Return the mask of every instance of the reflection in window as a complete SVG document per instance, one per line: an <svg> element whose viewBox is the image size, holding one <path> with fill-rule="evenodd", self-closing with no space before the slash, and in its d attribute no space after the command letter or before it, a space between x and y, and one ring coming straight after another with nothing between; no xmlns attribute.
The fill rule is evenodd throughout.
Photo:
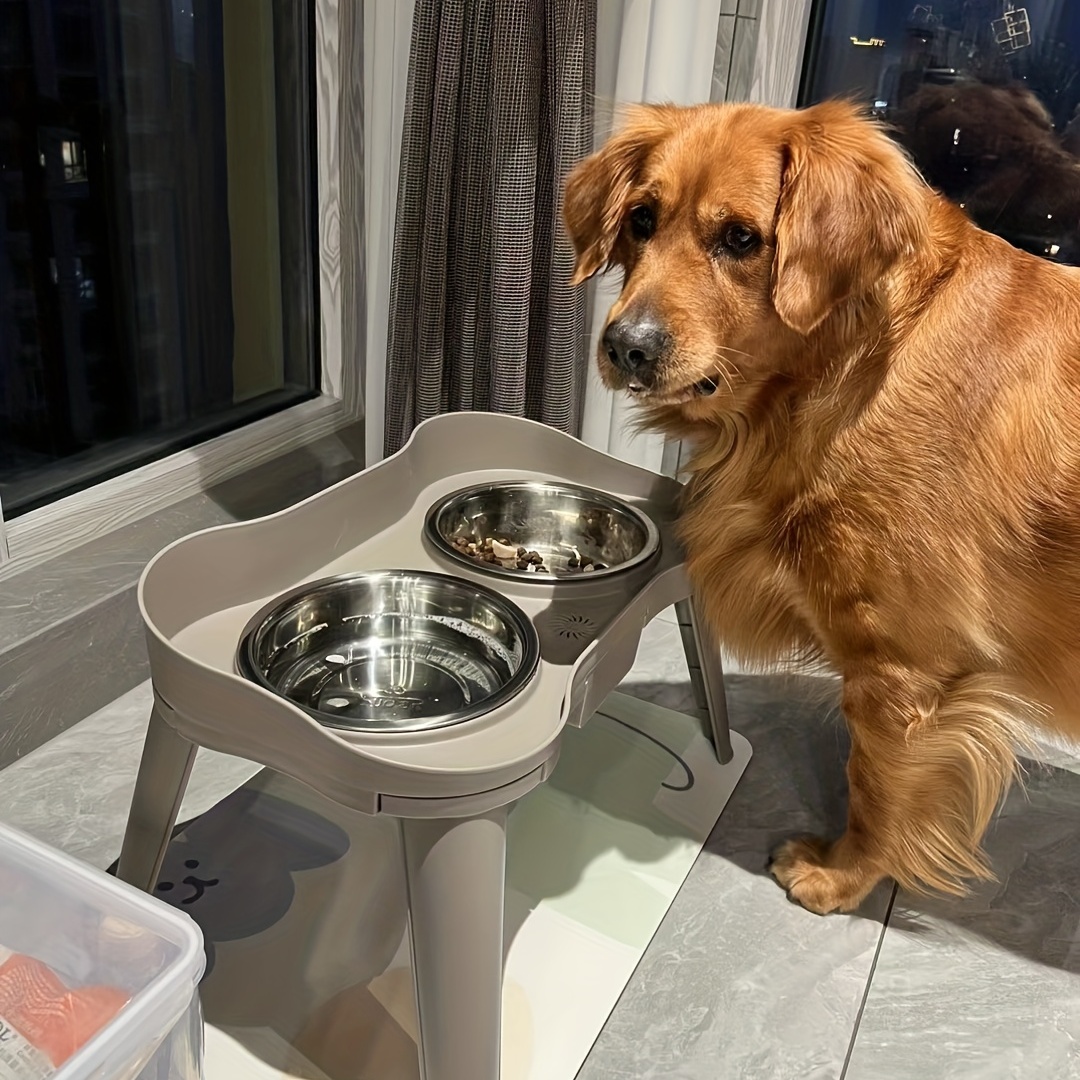
<svg viewBox="0 0 1080 1080"><path fill-rule="evenodd" d="M881 0L816 0L801 95L804 104L839 95L853 95L889 123L930 182L965 210L978 224L1026 250L1055 261L1080 263L1080 5L1073 0L1032 0L1018 4L994 0L942 0L921 4Z"/></svg>
<svg viewBox="0 0 1080 1080"><path fill-rule="evenodd" d="M317 390L315 291L312 252L313 75L309 53L315 0L4 0L0 5L0 502L7 517L313 395Z"/></svg>
<svg viewBox="0 0 1080 1080"><path fill-rule="evenodd" d="M69 183L85 181L87 179L85 159L81 144L76 137L62 141L61 146L61 153L63 164L64 180Z"/></svg>

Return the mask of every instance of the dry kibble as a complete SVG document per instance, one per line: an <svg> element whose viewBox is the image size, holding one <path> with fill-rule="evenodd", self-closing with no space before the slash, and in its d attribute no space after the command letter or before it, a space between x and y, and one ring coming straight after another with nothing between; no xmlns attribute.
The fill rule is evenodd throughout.
<svg viewBox="0 0 1080 1080"><path fill-rule="evenodd" d="M482 565L496 566L519 572L552 574L551 569L545 563L544 556L537 551L492 536L472 538L457 536L450 541L456 551ZM574 573L589 573L608 568L606 564L592 561L575 548L571 548L571 553L565 562L565 570Z"/></svg>

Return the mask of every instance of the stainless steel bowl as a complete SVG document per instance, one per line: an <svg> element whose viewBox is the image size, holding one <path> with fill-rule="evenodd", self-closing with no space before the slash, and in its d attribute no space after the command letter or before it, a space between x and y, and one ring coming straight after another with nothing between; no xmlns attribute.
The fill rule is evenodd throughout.
<svg viewBox="0 0 1080 1080"><path fill-rule="evenodd" d="M283 595L252 618L241 637L237 660L242 675L297 704L321 724L338 729L406 732L440 727L463 722L495 709L516 695L534 674L540 657L537 631L519 607L492 590L453 577L417 571L383 571L340 576L311 583Z"/></svg>
<svg viewBox="0 0 1080 1080"><path fill-rule="evenodd" d="M661 540L656 525L642 512L609 494L570 484L515 481L489 484L461 490L436 503L428 512L425 529L430 540L445 554L458 561L496 575L536 581L588 580L624 572L648 561L658 553ZM483 545L488 538L525 555L495 559L463 550L465 544ZM535 562L526 563L533 554L541 559L543 570Z"/></svg>

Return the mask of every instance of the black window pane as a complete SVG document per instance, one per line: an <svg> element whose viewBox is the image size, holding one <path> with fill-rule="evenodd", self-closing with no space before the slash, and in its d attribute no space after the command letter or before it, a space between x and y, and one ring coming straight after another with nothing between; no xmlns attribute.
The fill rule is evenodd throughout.
<svg viewBox="0 0 1080 1080"><path fill-rule="evenodd" d="M7 517L314 395L318 388L314 242L312 0L0 0L0 501Z"/></svg>
<svg viewBox="0 0 1080 1080"><path fill-rule="evenodd" d="M995 0L939 0L926 4L896 3L891 0L817 0L807 52L801 99L804 104L839 95L855 96L890 123L930 183L959 205L978 223L1021 248L1054 261L1080 264L1080 5L1073 0L1035 0L1016 4Z"/></svg>

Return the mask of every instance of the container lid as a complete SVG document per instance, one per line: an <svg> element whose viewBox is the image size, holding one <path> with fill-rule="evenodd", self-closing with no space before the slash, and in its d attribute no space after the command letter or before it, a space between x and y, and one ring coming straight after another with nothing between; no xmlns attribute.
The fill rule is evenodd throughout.
<svg viewBox="0 0 1080 1080"><path fill-rule="evenodd" d="M31 956L49 966L64 983L73 988L91 984L115 987L132 995L120 1012L56 1071L53 1080L115 1075L162 1039L188 1009L205 967L202 932L189 917L94 868L79 862L10 827L0 824L0 948Z"/></svg>

